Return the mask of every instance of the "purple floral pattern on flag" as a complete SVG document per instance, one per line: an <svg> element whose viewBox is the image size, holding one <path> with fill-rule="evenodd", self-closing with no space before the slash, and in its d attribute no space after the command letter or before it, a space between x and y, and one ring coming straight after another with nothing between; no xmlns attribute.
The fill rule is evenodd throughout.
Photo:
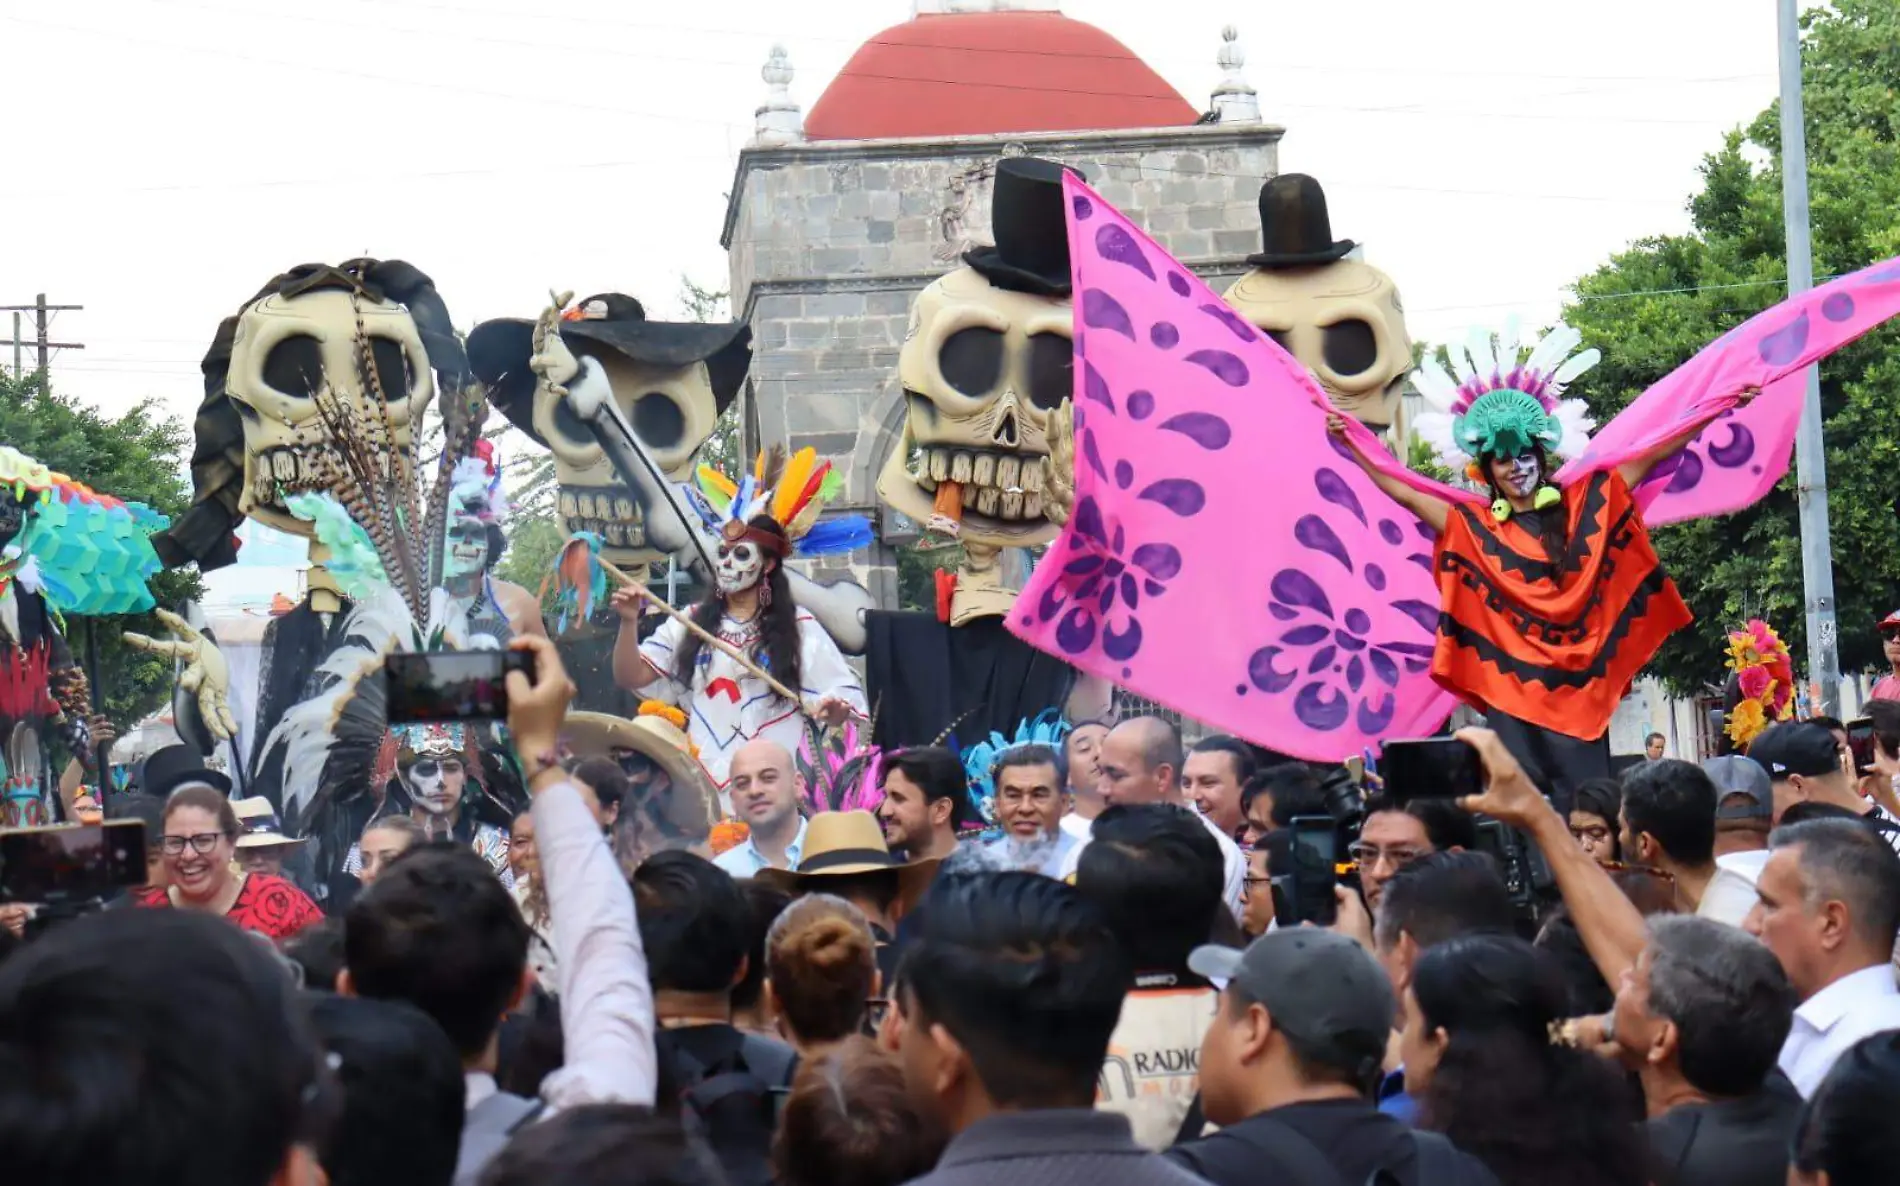
<svg viewBox="0 0 1900 1186"><path fill-rule="evenodd" d="M1085 184L1069 177L1070 237L1079 348L1075 399L1077 500L1069 522L1017 602L1008 626L1032 645L1202 721L1277 750L1316 760L1340 760L1388 737L1429 733L1454 703L1428 676L1437 616L1429 531L1377 491L1361 470L1320 447L1330 406L1302 368Z"/></svg>

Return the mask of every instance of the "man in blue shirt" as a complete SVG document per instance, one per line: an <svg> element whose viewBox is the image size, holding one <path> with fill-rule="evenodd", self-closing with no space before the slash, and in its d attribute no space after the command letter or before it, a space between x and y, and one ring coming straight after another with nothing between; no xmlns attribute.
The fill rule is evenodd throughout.
<svg viewBox="0 0 1900 1186"><path fill-rule="evenodd" d="M714 862L734 878L751 878L765 868L788 869L797 867L805 841L806 823L798 808L805 789L789 751L775 741L758 738L741 747L732 758L728 788L736 816L749 827L748 841L720 855Z"/></svg>

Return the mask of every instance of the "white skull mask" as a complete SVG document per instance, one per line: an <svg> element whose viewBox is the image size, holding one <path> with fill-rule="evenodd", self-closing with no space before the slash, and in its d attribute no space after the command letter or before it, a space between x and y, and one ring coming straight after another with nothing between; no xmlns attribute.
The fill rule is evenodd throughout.
<svg viewBox="0 0 1900 1186"><path fill-rule="evenodd" d="M1072 392L1073 352L1070 300L1000 289L966 266L925 287L915 301L898 368L907 406L904 432L878 479L878 493L889 505L921 524L931 517L934 494L943 481L960 483L963 540L1000 547L1036 545L1054 537L1056 529L1044 516L1042 460L1049 454L1047 433L1052 413Z"/></svg>
<svg viewBox="0 0 1900 1186"><path fill-rule="evenodd" d="M1309 267L1257 269L1242 276L1224 295L1228 304L1291 353L1315 378L1336 408L1377 430L1392 426L1399 416L1405 378L1412 368L1411 342L1404 323L1402 303L1392 278L1359 260L1347 259Z"/></svg>
<svg viewBox="0 0 1900 1186"><path fill-rule="evenodd" d="M723 597L750 589L760 581L764 574L765 555L762 549L750 540L741 539L737 541L722 541L718 548L715 576L717 590Z"/></svg>
<svg viewBox="0 0 1900 1186"><path fill-rule="evenodd" d="M431 815L445 815L452 811L459 801L466 784L466 776L459 758L438 758L425 756L418 759L403 775L403 780L414 804Z"/></svg>
<svg viewBox="0 0 1900 1186"><path fill-rule="evenodd" d="M630 489L621 480L587 424L564 397L554 396L544 384L535 392L531 423L552 452L559 489L558 504L565 532L590 531L603 539L602 556L619 565L651 563L660 554L647 548L643 517ZM592 356L601 364L612 387L614 399L648 451L672 482L688 480L694 454L712 433L719 413L708 366L702 362L675 369L642 364L579 338L568 339L576 357Z"/></svg>
<svg viewBox="0 0 1900 1186"><path fill-rule="evenodd" d="M335 453L330 431L319 413L318 400L355 418L386 481L399 488L413 480L412 425L434 395L433 373L414 321L403 306L326 288L288 297L272 294L250 304L237 319L225 389L239 407L245 438L245 471L239 511L279 530L314 539L313 525L290 514L283 503L283 493L327 489ZM379 391L370 391L359 361L359 321Z"/></svg>
<svg viewBox="0 0 1900 1186"><path fill-rule="evenodd" d="M474 515L460 514L451 518L447 531L443 570L446 577L453 578L466 577L480 573L486 568L489 555L489 535L487 523Z"/></svg>

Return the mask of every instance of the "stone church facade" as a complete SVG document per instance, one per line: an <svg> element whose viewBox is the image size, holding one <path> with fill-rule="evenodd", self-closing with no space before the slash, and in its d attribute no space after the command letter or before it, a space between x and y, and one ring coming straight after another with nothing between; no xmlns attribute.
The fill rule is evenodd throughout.
<svg viewBox="0 0 1900 1186"><path fill-rule="evenodd" d="M1022 68L1000 57L1013 52L1089 60L1091 77L1102 74L1103 44L1127 54L1111 37L1038 6L965 3L947 13L922 3L914 19L869 41L814 108L807 132L788 93L792 70L779 49L763 72L773 91L759 114L759 134L739 155L721 240L729 252L732 308L753 327L754 358L742 399L747 455L762 441L787 441L793 450L811 445L849 477L837 510L870 513L880 526L878 546L845 562L887 608L897 606L894 548L917 535L918 525L877 504L875 477L900 433L904 411L896 370L912 300L923 286L959 265L962 252L989 241L990 177L1002 156L1029 154L1066 162L1218 291L1248 269L1246 257L1261 247L1257 199L1262 181L1276 174L1282 128L1263 123L1239 73L1240 55L1230 28L1218 61L1227 71L1207 116L1196 112L1130 54L1107 84L1098 111L1037 110L1035 95L1003 95L995 111L967 116L998 130L943 130L944 113L936 100L946 69L943 53L974 53L972 71ZM896 52L919 44L935 54L914 88L896 76L908 63ZM1117 111L1106 93L1112 88L1145 101L1137 111ZM905 103L916 108L919 135L859 135L905 129ZM1115 126L1158 110L1176 126ZM1106 127L1033 128L1034 123L1096 122ZM980 50L987 36L1029 48ZM846 86L858 87L845 105L830 100ZM1077 87L1056 94L1073 107Z"/></svg>

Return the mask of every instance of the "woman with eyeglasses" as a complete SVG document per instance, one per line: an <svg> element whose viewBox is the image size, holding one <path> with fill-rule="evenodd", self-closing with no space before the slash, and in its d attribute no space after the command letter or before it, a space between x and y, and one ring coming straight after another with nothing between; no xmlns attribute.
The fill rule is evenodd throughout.
<svg viewBox="0 0 1900 1186"><path fill-rule="evenodd" d="M169 883L166 888L140 891L136 899L141 906L178 908L223 916L242 927L277 941L287 938L323 918L312 900L288 880L274 875L242 872L234 864L235 842L239 834L238 820L227 796L208 785L186 785L173 792L166 802L159 845Z"/></svg>
<svg viewBox="0 0 1900 1186"><path fill-rule="evenodd" d="M1568 819L1569 829L1576 842L1601 865L1608 867L1621 860L1619 837L1621 805L1621 786L1615 779L1590 779L1580 784L1576 789Z"/></svg>

